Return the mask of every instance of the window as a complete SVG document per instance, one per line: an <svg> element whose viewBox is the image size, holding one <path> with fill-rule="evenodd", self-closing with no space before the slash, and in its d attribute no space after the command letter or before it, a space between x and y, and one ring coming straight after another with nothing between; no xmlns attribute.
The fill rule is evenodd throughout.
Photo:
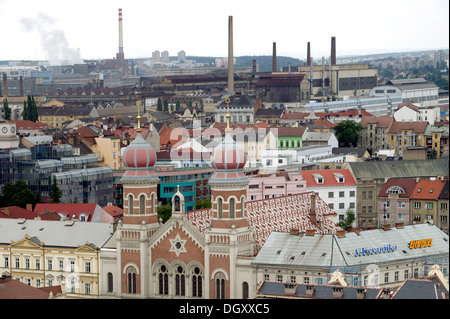
<svg viewBox="0 0 450 319"><path fill-rule="evenodd" d="M420 209L421 207L421 202L414 202L414 208L416 209Z"/></svg>
<svg viewBox="0 0 450 319"><path fill-rule="evenodd" d="M85 271L86 273L90 273L91 271L91 265L90 261L86 261L85 264Z"/></svg>
<svg viewBox="0 0 450 319"><path fill-rule="evenodd" d="M346 193L344 191L340 191L339 193L339 197L341 197L341 198L345 196L344 194Z"/></svg>
<svg viewBox="0 0 450 319"><path fill-rule="evenodd" d="M355 202L350 202L349 205L350 210L351 209L355 209Z"/></svg>
<svg viewBox="0 0 450 319"><path fill-rule="evenodd" d="M30 269L30 259L29 258L25 258L25 267L26 269Z"/></svg>
<svg viewBox="0 0 450 319"><path fill-rule="evenodd" d="M355 191L350 191L350 197L355 197Z"/></svg>
<svg viewBox="0 0 450 319"><path fill-rule="evenodd" d="M247 282L243 282L242 287L242 298L244 299L248 299L249 295L249 286Z"/></svg>
<svg viewBox="0 0 450 319"><path fill-rule="evenodd" d="M139 198L140 208L140 214L143 214L141 215L145 214L145 195L141 195Z"/></svg>
<svg viewBox="0 0 450 319"><path fill-rule="evenodd" d="M9 267L9 257L6 256L4 259L4 267L7 268Z"/></svg>
<svg viewBox="0 0 450 319"><path fill-rule="evenodd" d="M310 278L308 277L304 277L303 279L303 283L307 284L310 283Z"/></svg>
<svg viewBox="0 0 450 319"><path fill-rule="evenodd" d="M226 289L225 284L225 277L223 273L218 273L216 276L215 284L216 292L216 299L225 299L225 293Z"/></svg>
<svg viewBox="0 0 450 319"><path fill-rule="evenodd" d="M270 279L270 275L268 274L264 274L264 280L269 281Z"/></svg>
<svg viewBox="0 0 450 319"><path fill-rule="evenodd" d="M137 285L136 276L136 271L134 267L129 267L127 271L127 292L131 294L136 294L136 283Z"/></svg>
<svg viewBox="0 0 450 319"><path fill-rule="evenodd" d="M202 297L202 273L199 267L195 267L193 270L192 277L192 297Z"/></svg>
<svg viewBox="0 0 450 319"><path fill-rule="evenodd" d="M113 275L110 271L107 275L107 292L113 292Z"/></svg>
<svg viewBox="0 0 450 319"><path fill-rule="evenodd" d="M291 283L295 283L296 281L296 276L290 276L290 281Z"/></svg>
<svg viewBox="0 0 450 319"><path fill-rule="evenodd" d="M158 274L159 282L159 294L162 295L168 295L168 271L166 266L164 265L162 265L159 269L159 276Z"/></svg>
<svg viewBox="0 0 450 319"><path fill-rule="evenodd" d="M84 283L84 293L88 295L90 295L91 291L91 287L90 283Z"/></svg>
<svg viewBox="0 0 450 319"><path fill-rule="evenodd" d="M334 192L328 192L328 198L334 198Z"/></svg>
<svg viewBox="0 0 450 319"><path fill-rule="evenodd" d="M71 260L70 263L70 271L73 272L75 271L75 261Z"/></svg>
<svg viewBox="0 0 450 319"><path fill-rule="evenodd" d="M179 266L178 266L176 270L175 281L175 294L178 296L185 296L185 278L184 271L183 267Z"/></svg>
<svg viewBox="0 0 450 319"><path fill-rule="evenodd" d="M433 209L433 202L427 202L425 205L425 209Z"/></svg>
<svg viewBox="0 0 450 319"><path fill-rule="evenodd" d="M128 212L131 216L133 213L133 196L130 194L128 197Z"/></svg>
<svg viewBox="0 0 450 319"><path fill-rule="evenodd" d="M389 282L389 274L387 271L384 275L384 282L387 283Z"/></svg>
<svg viewBox="0 0 450 319"><path fill-rule="evenodd" d="M38 270L40 269L40 259L36 259L35 264L35 269Z"/></svg>
<svg viewBox="0 0 450 319"><path fill-rule="evenodd" d="M223 200L224 199L220 198L218 200L218 218L221 219L222 219L223 211Z"/></svg>
<svg viewBox="0 0 450 319"><path fill-rule="evenodd" d="M63 270L64 268L64 262L61 258L61 260L59 260L59 270Z"/></svg>
<svg viewBox="0 0 450 319"><path fill-rule="evenodd" d="M282 282L283 280L283 275L279 275L281 274L277 275L277 280L278 282Z"/></svg>
<svg viewBox="0 0 450 319"><path fill-rule="evenodd" d="M344 209L345 205L345 203L339 203L339 209Z"/></svg>
<svg viewBox="0 0 450 319"><path fill-rule="evenodd" d="M404 202L398 202L398 207L401 208L405 208L406 207L406 203Z"/></svg>
<svg viewBox="0 0 450 319"><path fill-rule="evenodd" d="M245 198L243 195L241 198L241 217L245 217Z"/></svg>
<svg viewBox="0 0 450 319"><path fill-rule="evenodd" d="M328 205L330 209L334 209L334 203L329 203Z"/></svg>

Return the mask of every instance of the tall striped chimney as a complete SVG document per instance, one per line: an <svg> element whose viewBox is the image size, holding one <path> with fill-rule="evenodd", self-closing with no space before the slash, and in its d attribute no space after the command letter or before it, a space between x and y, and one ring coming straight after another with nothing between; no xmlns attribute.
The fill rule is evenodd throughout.
<svg viewBox="0 0 450 319"><path fill-rule="evenodd" d="M233 17L229 15L228 36L228 93L230 94L234 94L234 69L233 48Z"/></svg>
<svg viewBox="0 0 450 319"><path fill-rule="evenodd" d="M119 10L119 53L122 54L123 54L123 38L122 21L122 10L121 8L117 9Z"/></svg>
<svg viewBox="0 0 450 319"><path fill-rule="evenodd" d="M276 42L273 42L273 55L272 68L272 72L277 72L277 64L276 47Z"/></svg>
<svg viewBox="0 0 450 319"><path fill-rule="evenodd" d="M336 65L336 39L337 38L333 37L331 39L331 63L332 65Z"/></svg>

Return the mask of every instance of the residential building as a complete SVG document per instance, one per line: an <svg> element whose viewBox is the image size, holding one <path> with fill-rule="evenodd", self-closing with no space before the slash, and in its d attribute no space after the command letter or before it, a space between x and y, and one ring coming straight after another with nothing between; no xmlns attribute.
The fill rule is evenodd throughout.
<svg viewBox="0 0 450 319"><path fill-rule="evenodd" d="M33 211L37 215L42 216L46 214L51 213L59 215L60 220L74 220L82 222L90 222L113 223L113 217L107 213L103 211L101 207L94 203L37 203Z"/></svg>
<svg viewBox="0 0 450 319"><path fill-rule="evenodd" d="M306 182L300 173L294 172L277 171L276 173L269 173L267 174L261 173L255 176L249 176L249 184L247 190L247 201L259 200L292 195L307 192L307 187Z"/></svg>
<svg viewBox="0 0 450 319"><path fill-rule="evenodd" d="M410 225L397 224L396 226L364 231L356 229L347 232L342 230L334 234L319 234L312 232L299 232L295 230L280 232L273 231L267 240L270 245L264 245L251 263L253 269L257 270L255 281L259 283L266 281L300 283L311 285L321 285L326 284L331 280L329 276L339 269L343 276L336 283L345 281L349 286L360 287L398 288L408 279L423 279L433 272L433 265L437 264L442 270L443 274L448 278L448 235L435 226L426 224ZM427 242L427 246L412 245L422 240Z"/></svg>
<svg viewBox="0 0 450 319"><path fill-rule="evenodd" d="M122 164L121 153L121 144L120 137L115 135L102 135L94 138L97 146L97 154L100 160L99 163L100 166L106 165L113 169L120 169Z"/></svg>
<svg viewBox="0 0 450 319"><path fill-rule="evenodd" d="M245 123L249 124L254 123L254 110L256 102L258 101L246 94L240 95L234 95L229 97L230 102L227 105L226 100L224 100L216 106L214 111L215 115L215 123L227 123L227 114L231 115L230 116L230 123L245 124Z"/></svg>
<svg viewBox="0 0 450 319"><path fill-rule="evenodd" d="M379 226L388 224L393 226L397 223L403 223L407 225L413 224L410 219L411 199L416 183L416 179L412 178L389 178L386 183L382 186L380 191L378 194L378 203L377 210L378 224Z"/></svg>
<svg viewBox="0 0 450 319"><path fill-rule="evenodd" d="M395 154L402 157L405 153L408 146L426 146L426 142L425 133L426 129L429 124L427 121L413 122L398 122L394 121L391 125L388 131L388 148L395 150Z"/></svg>
<svg viewBox="0 0 450 319"><path fill-rule="evenodd" d="M334 133L332 132L316 132L308 131L303 138L303 146L320 145L330 145L334 148L337 148L339 145L338 141Z"/></svg>
<svg viewBox="0 0 450 319"><path fill-rule="evenodd" d="M361 147L357 146L359 147L336 147L332 149L332 153L335 154L341 154L345 155L345 161L348 162L354 162L358 161L361 162L370 157L370 153L366 147Z"/></svg>
<svg viewBox="0 0 450 319"><path fill-rule="evenodd" d="M357 184L357 214L358 218L357 223L358 227L363 228L369 228L376 227L378 223L377 213L378 201L378 195L387 178L415 178L419 177L424 178L448 176L448 158L441 158L436 160L420 160L384 161L362 162L350 162L349 165L353 176Z"/></svg>
<svg viewBox="0 0 450 319"><path fill-rule="evenodd" d="M0 226L2 230L0 234L0 273L26 284L37 288L57 286L64 287L63 292L67 298L72 298L94 299L99 298L99 282L100 278L99 257L100 251L103 246L113 234L112 225L108 223L86 223L73 220L61 221L13 219L0 219Z"/></svg>
<svg viewBox="0 0 450 319"><path fill-rule="evenodd" d="M428 125L424 133L426 140L427 158L439 158L443 155L449 152L449 126L440 124L438 125Z"/></svg>
<svg viewBox="0 0 450 319"><path fill-rule="evenodd" d="M410 211L410 219L412 224L428 223L436 225L439 225L438 210L439 212L438 199L446 182L443 178L441 179L432 178L426 179L419 179L411 196L410 203L411 208Z"/></svg>
<svg viewBox="0 0 450 319"><path fill-rule="evenodd" d="M381 150L389 148L389 142L388 144L389 136L388 132L391 126L394 121L392 117L388 116L363 116L361 122L363 129L360 133L360 140L358 144L360 146L366 147L372 155Z"/></svg>
<svg viewBox="0 0 450 319"><path fill-rule="evenodd" d="M342 221L346 216L347 211L352 210L355 214L355 218L357 218L357 213L356 209L357 205L356 188L356 182L348 169L330 170L306 170L300 171L301 174L306 183L308 191L313 191L328 204L329 207L338 214L338 220Z"/></svg>
<svg viewBox="0 0 450 319"><path fill-rule="evenodd" d="M438 214L436 224L438 227L446 233L449 234L449 182L450 181L446 180L441 192L438 197Z"/></svg>
<svg viewBox="0 0 450 319"><path fill-rule="evenodd" d="M57 128L63 128L63 123L69 120L73 120L81 118L87 118L91 117L94 118L100 116L94 107L69 107L66 106L62 107L38 107L38 121L50 127Z"/></svg>
<svg viewBox="0 0 450 319"><path fill-rule="evenodd" d="M40 288L33 287L25 283L13 279L8 275L0 275L0 300L15 299L31 299L35 300L44 299L65 299L65 295L62 293L61 286L56 286Z"/></svg>
<svg viewBox="0 0 450 319"><path fill-rule="evenodd" d="M280 126L276 128L277 130L277 149L297 149L303 147L303 140L308 130L306 127L288 127Z"/></svg>

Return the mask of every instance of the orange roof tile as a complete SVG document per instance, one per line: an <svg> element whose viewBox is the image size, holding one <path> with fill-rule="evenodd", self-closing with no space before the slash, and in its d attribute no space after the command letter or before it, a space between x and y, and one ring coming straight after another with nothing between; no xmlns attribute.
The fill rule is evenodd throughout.
<svg viewBox="0 0 450 319"><path fill-rule="evenodd" d="M340 169L336 170L309 170L299 171L302 175L303 179L306 180L307 187L312 187L347 186L356 186L356 183L350 172L350 170L346 169ZM323 183L320 184L316 182L314 175L317 174L323 176ZM339 183L334 174L342 174L344 177L344 183Z"/></svg>
<svg viewBox="0 0 450 319"><path fill-rule="evenodd" d="M420 179L417 183L411 196L412 199L424 199L437 200L439 195L441 192L445 184L445 181L437 179L437 180L424 179Z"/></svg>

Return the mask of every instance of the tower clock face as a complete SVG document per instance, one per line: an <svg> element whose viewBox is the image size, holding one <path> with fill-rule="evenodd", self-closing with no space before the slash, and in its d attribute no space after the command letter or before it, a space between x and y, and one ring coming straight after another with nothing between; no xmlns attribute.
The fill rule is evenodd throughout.
<svg viewBox="0 0 450 319"><path fill-rule="evenodd" d="M6 134L7 132L7 127L2 127L2 133Z"/></svg>
<svg viewBox="0 0 450 319"><path fill-rule="evenodd" d="M15 131L14 125L12 128L11 126L11 132L14 133Z"/></svg>

